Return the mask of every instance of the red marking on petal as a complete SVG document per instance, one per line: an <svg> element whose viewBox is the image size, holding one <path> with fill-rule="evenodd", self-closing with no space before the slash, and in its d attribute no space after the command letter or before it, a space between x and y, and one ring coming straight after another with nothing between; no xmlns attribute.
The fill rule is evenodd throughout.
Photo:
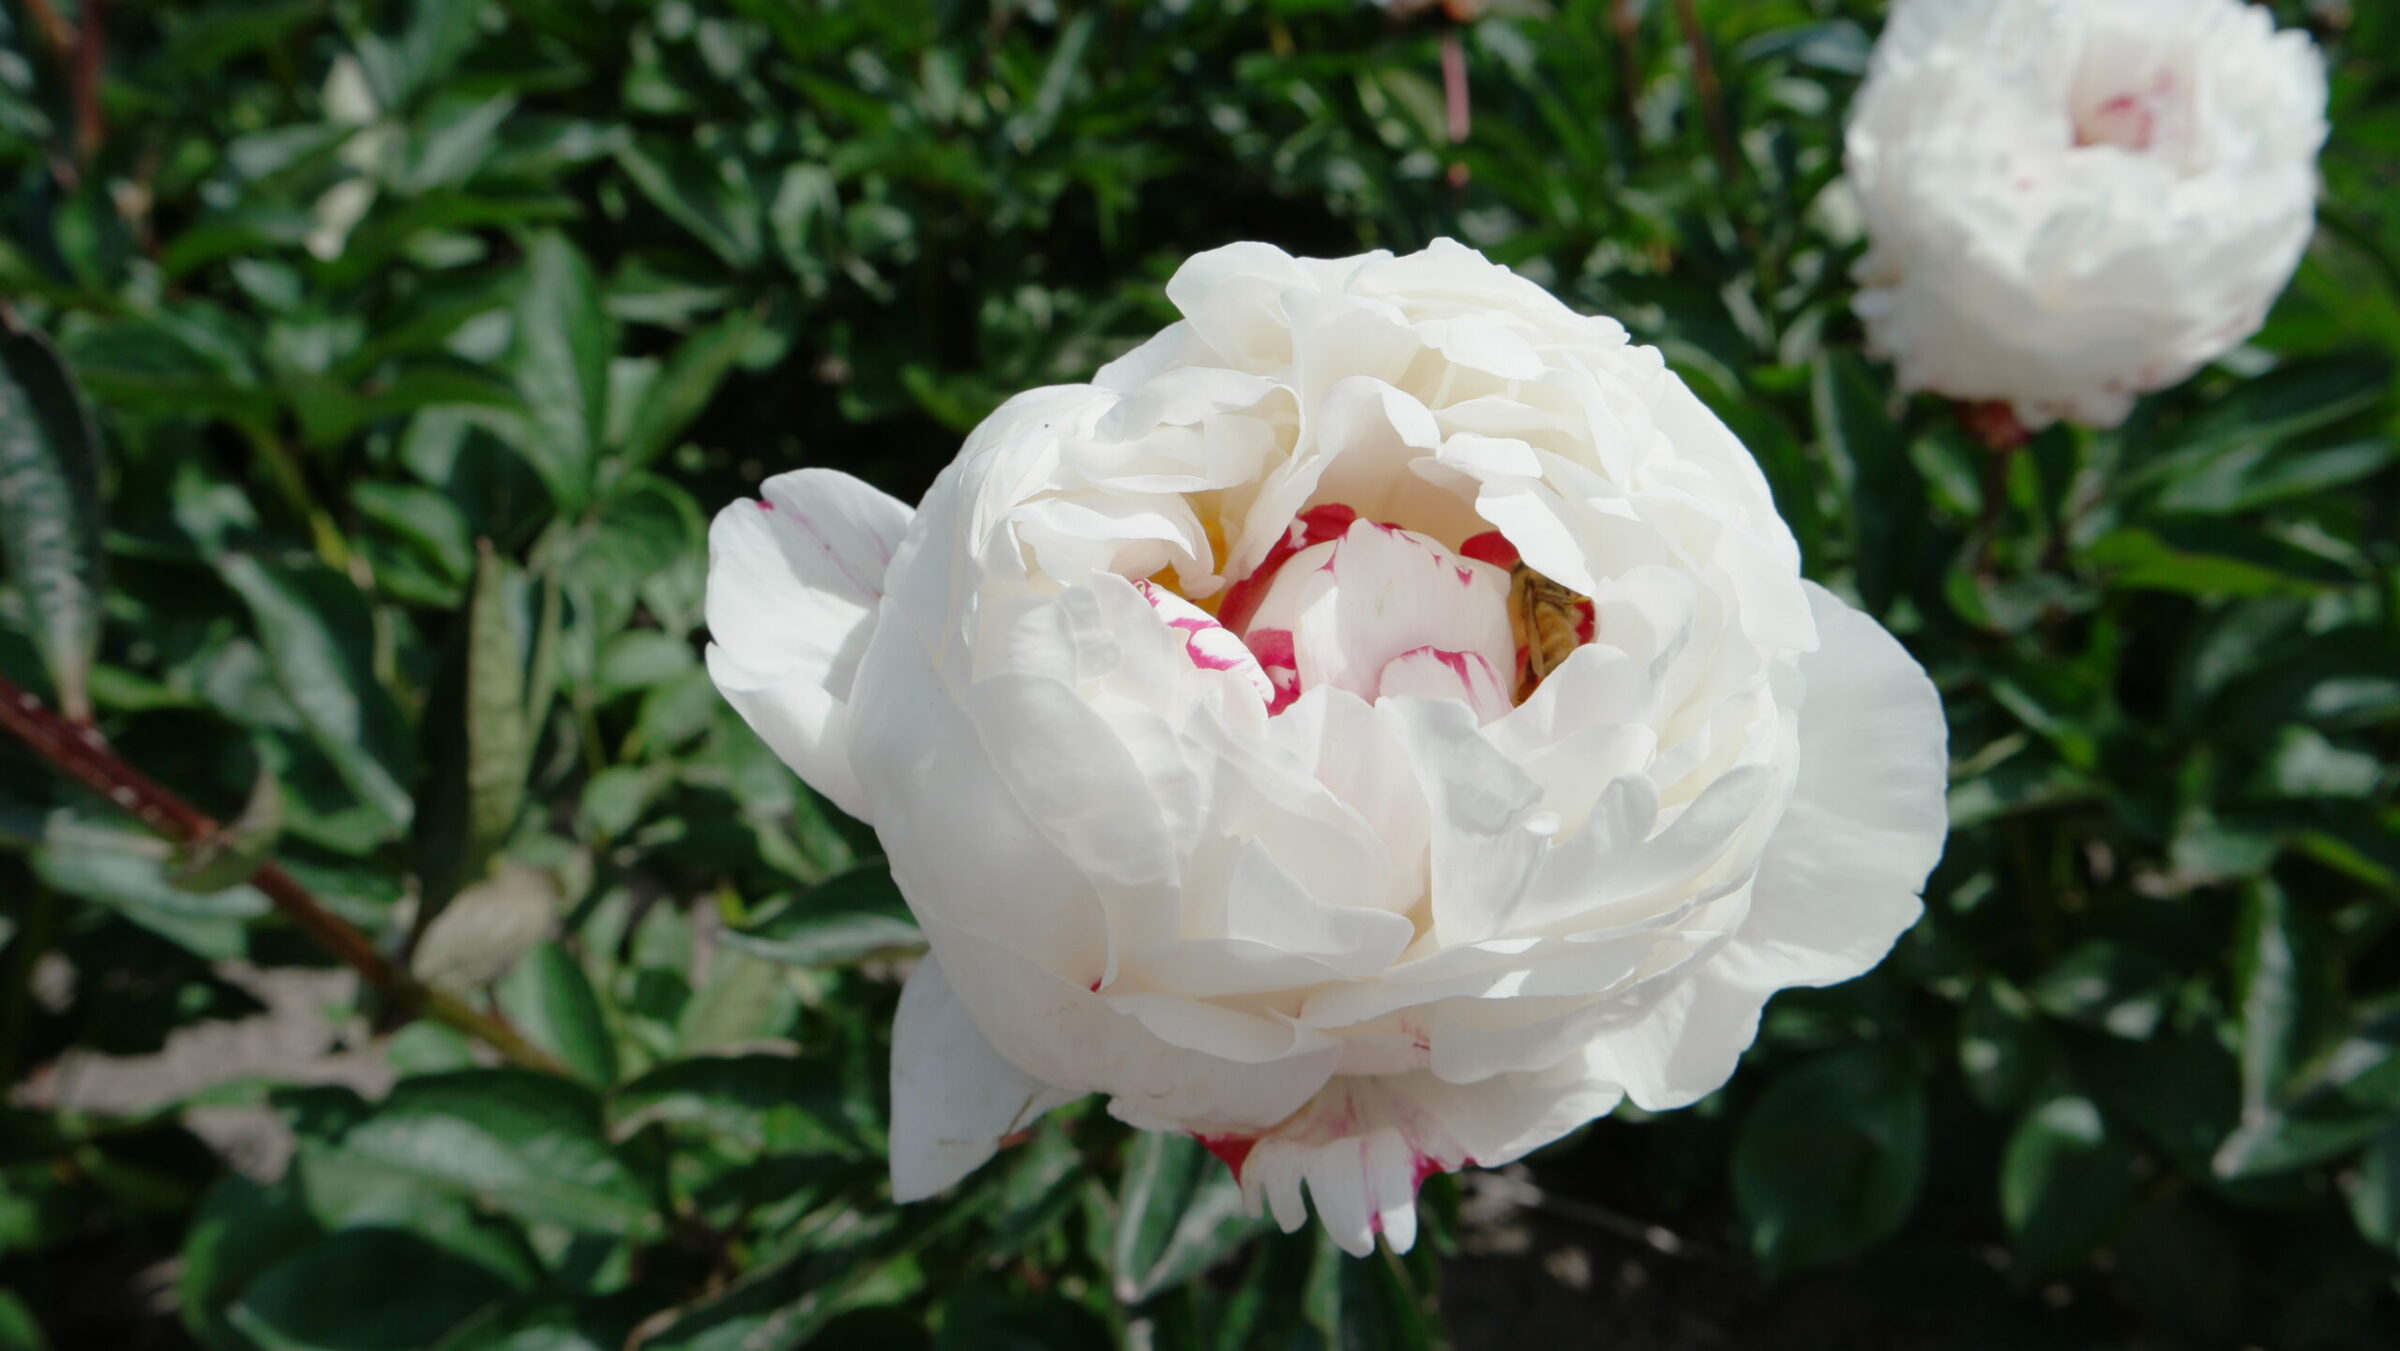
<svg viewBox="0 0 2400 1351"><path fill-rule="evenodd" d="M1326 503L1302 512L1249 575L1228 585L1217 613L1221 624L1238 633L1245 628L1266 596L1267 590L1285 562L1305 548L1340 537L1358 517L1355 509L1340 503Z"/></svg>
<svg viewBox="0 0 2400 1351"><path fill-rule="evenodd" d="M1596 635L1596 608L1594 602L1588 599L1580 599L1574 603L1578 616L1576 624L1576 633L1579 644L1590 643Z"/></svg>
<svg viewBox="0 0 2400 1351"><path fill-rule="evenodd" d="M1258 1141L1257 1137L1232 1134L1206 1134L1195 1132L1193 1138L1211 1153L1226 1163L1236 1182L1240 1181L1242 1167Z"/></svg>
<svg viewBox="0 0 2400 1351"><path fill-rule="evenodd" d="M1475 1165L1473 1157L1463 1157L1455 1167L1445 1165L1435 1158L1420 1151L1413 1151L1413 1186L1420 1188L1427 1179L1434 1175Z"/></svg>
<svg viewBox="0 0 2400 1351"><path fill-rule="evenodd" d="M1458 551L1462 556L1504 568L1513 568L1522 561L1520 551L1497 530L1482 533L1469 538L1462 543Z"/></svg>
<svg viewBox="0 0 2400 1351"><path fill-rule="evenodd" d="M755 499L756 504L760 510L770 512L775 510L774 504L770 501L762 498L763 499Z"/></svg>
<svg viewBox="0 0 2400 1351"><path fill-rule="evenodd" d="M1095 976L1089 983L1088 987L1091 992L1097 993L1101 990L1103 982L1102 977Z"/></svg>
<svg viewBox="0 0 2400 1351"><path fill-rule="evenodd" d="M1263 629L1250 634L1248 643L1275 692L1267 704L1270 716L1284 711L1299 697L1301 690L1297 668L1293 633L1284 629Z"/></svg>

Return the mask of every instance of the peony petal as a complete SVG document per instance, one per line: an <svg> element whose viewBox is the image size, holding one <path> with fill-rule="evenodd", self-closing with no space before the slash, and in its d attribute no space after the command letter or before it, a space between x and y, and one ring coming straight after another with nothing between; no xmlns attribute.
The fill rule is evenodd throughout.
<svg viewBox="0 0 2400 1351"><path fill-rule="evenodd" d="M1018 1070L991 1047L948 985L936 960L928 957L920 961L905 984L894 1024L891 1075L892 1112L889 1145L893 1200L907 1202L926 1198L951 1186L992 1156L1004 1138L1030 1127L1041 1115L1079 1095L1054 1088Z"/></svg>
<svg viewBox="0 0 2400 1351"><path fill-rule="evenodd" d="M1035 1076L1066 1090L1110 1092L1112 1115L1147 1128L1206 1130L1258 1130L1291 1114L1327 1081L1339 1056L1333 1048L1311 1048L1264 1064L1233 1061L1165 1041L1103 994L1068 980L1015 951L963 929L936 922L924 927L951 987L1000 1054ZM1170 1016L1155 1000L1145 1012L1152 1018Z"/></svg>
<svg viewBox="0 0 2400 1351"><path fill-rule="evenodd" d="M803 469L767 480L762 500L735 503L720 513L711 526L706 615L712 638L708 669L729 702L791 767L842 810L865 819L865 802L847 752L845 733L851 684L874 627L889 564L912 520L910 508L853 477L828 470Z"/></svg>
<svg viewBox="0 0 2400 1351"><path fill-rule="evenodd" d="M1336 1077L1299 1112L1250 1140L1236 1174L1253 1213L1268 1204L1285 1232L1296 1231L1307 1217L1299 1199L1304 1186L1330 1236L1345 1252L1362 1257L1372 1252L1379 1234L1396 1253L1409 1250L1416 1234L1415 1197L1424 1178L1475 1162L1435 1116L1405 1091L1404 1083L1420 1076Z"/></svg>
<svg viewBox="0 0 2400 1351"><path fill-rule="evenodd" d="M1800 661L1808 690L1799 715L1799 771L1792 797L1762 859L1749 916L1718 965L1727 977L1759 990L1845 981L1873 967L1921 913L1920 892L1942 849L1946 829L1946 726L1938 694L1921 668L1882 626L1812 583L1807 589L1822 645Z"/></svg>

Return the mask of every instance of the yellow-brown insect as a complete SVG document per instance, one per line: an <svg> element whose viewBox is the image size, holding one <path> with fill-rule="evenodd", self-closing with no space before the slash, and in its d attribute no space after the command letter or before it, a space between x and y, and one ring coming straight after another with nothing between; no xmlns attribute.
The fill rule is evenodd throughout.
<svg viewBox="0 0 2400 1351"><path fill-rule="evenodd" d="M1592 601L1519 562L1512 568L1508 612L1519 656L1519 682L1515 697L1521 704L1548 674L1563 664L1576 648L1593 637L1595 617Z"/></svg>

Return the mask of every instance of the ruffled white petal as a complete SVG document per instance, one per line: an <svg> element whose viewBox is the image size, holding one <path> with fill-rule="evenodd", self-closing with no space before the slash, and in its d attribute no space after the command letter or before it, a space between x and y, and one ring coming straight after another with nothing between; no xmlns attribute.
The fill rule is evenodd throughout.
<svg viewBox="0 0 2400 1351"><path fill-rule="evenodd" d="M719 513L711 527L706 616L713 640L707 665L720 690L768 744L813 787L847 812L865 819L864 799L847 753L844 736L851 684L872 632L888 566L913 516L910 508L853 477L829 470L805 469L769 478L759 499L738 502Z"/></svg>
<svg viewBox="0 0 2400 1351"><path fill-rule="evenodd" d="M1852 978L1873 967L1923 911L1919 895L1942 850L1946 832L1947 736L1939 695L1926 675L1888 631L1813 583L1808 590L1823 643L1799 663L1807 694L1799 716L1799 771L1791 800L1762 858L1749 915L1717 965L1727 979L1761 989L1831 984Z"/></svg>

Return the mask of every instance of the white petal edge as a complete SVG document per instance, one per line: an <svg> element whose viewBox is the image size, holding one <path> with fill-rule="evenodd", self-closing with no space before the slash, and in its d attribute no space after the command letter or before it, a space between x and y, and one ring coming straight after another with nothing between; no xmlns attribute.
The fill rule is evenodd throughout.
<svg viewBox="0 0 2400 1351"><path fill-rule="evenodd" d="M886 570L914 514L908 506L849 475L822 469L802 469L766 480L759 499L736 502L719 513L711 525L706 615L712 639L707 667L723 695L770 747L810 785L846 812L865 820L864 796L848 757L845 737L850 690L884 592Z"/></svg>
<svg viewBox="0 0 2400 1351"><path fill-rule="evenodd" d="M1793 795L1762 857L1748 917L1713 968L1730 982L1761 990L1839 983L1872 969L1922 913L1921 891L1942 852L1947 828L1947 730L1939 695L1921 667L1888 631L1823 588L1809 583L1808 593L1822 645L1799 659L1807 690L1799 715L1799 766Z"/></svg>
<svg viewBox="0 0 2400 1351"><path fill-rule="evenodd" d="M992 1049L952 990L935 959L928 956L917 965L904 986L894 1026L890 1081L892 1103L889 1154L892 1194L899 1203L924 1199L952 1186L993 1156L1004 1138L1030 1127L1044 1113L1080 1095L1053 1087L1019 1070Z"/></svg>

